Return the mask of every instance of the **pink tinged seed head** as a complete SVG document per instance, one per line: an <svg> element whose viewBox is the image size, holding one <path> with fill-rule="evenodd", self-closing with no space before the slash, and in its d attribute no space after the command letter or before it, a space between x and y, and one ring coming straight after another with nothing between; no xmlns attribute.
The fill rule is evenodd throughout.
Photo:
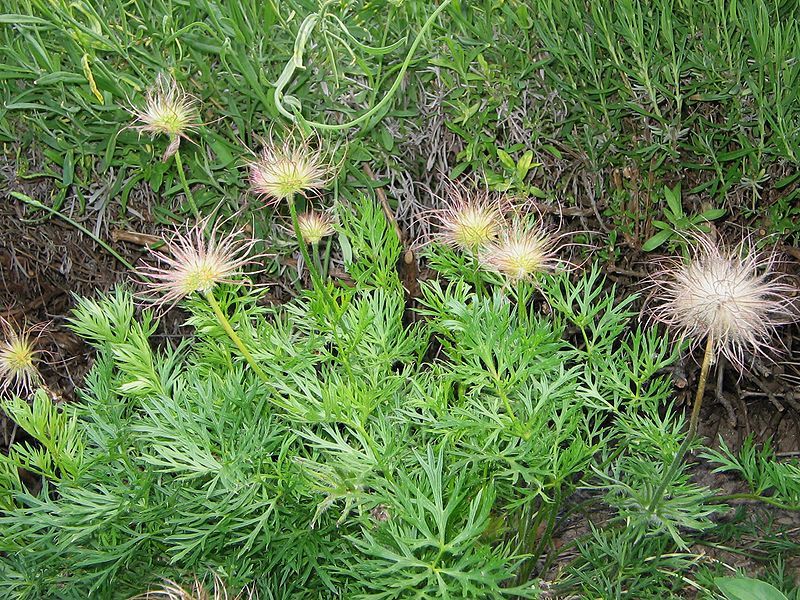
<svg viewBox="0 0 800 600"><path fill-rule="evenodd" d="M43 325L20 328L0 316L0 331L3 335L0 339L0 396L7 393L23 396L30 394L34 386L41 383L42 379L37 366L40 353L37 347L37 341L43 330Z"/></svg>
<svg viewBox="0 0 800 600"><path fill-rule="evenodd" d="M320 243L322 239L331 235L335 232L333 225L335 220L330 213L311 210L298 215L298 225L303 241L307 244L315 245Z"/></svg>
<svg viewBox="0 0 800 600"><path fill-rule="evenodd" d="M454 187L449 205L442 209L435 212L434 216L439 227L439 232L435 239L444 244L463 251L475 252L495 240L502 226L502 215L498 201L492 199L486 194L479 194L466 199L464 191Z"/></svg>
<svg viewBox="0 0 800 600"><path fill-rule="evenodd" d="M724 356L739 369L745 369L746 355L768 357L777 350L774 344L776 329L780 326L797 320L798 315L795 304L796 287L785 282L785 277L772 271L778 259L774 252L762 252L753 247L748 237L733 249L718 245L708 235L699 235L694 239L695 245L689 260L671 260L658 272L651 277L652 296L662 301L652 311L653 318L680 332L681 338L691 338L694 345L711 335L715 356Z"/></svg>
<svg viewBox="0 0 800 600"><path fill-rule="evenodd" d="M325 188L330 182L332 175L332 168L321 152L311 149L308 142L296 142L290 137L282 144L267 144L257 159L250 163L250 182L252 191L266 200L266 205L275 204L298 195L306 196L310 192Z"/></svg>
<svg viewBox="0 0 800 600"><path fill-rule="evenodd" d="M556 253L557 238L553 236L539 223L529 219L514 221L508 229L501 232L498 239L486 246L479 257L485 268L497 272L513 281L528 280L540 273L549 272L555 269L560 263Z"/></svg>
<svg viewBox="0 0 800 600"><path fill-rule="evenodd" d="M185 92L181 86L170 77L160 73L154 83L146 92L144 106L133 111L136 118L136 123L133 127L139 131L156 135L165 135L169 138L170 143L162 159L166 160L178 150L181 138L188 139L188 134L199 127L200 123L196 99Z"/></svg>
<svg viewBox="0 0 800 600"><path fill-rule="evenodd" d="M152 306L170 307L182 299L194 293L208 293L219 283L242 283L241 278L237 277L242 268L256 260L250 254L257 240L243 237L243 230L239 229L229 233L219 232L219 226L214 226L207 238L204 232L208 221L203 220L186 232L176 231L161 249L150 251L152 263L143 265L136 270Z"/></svg>

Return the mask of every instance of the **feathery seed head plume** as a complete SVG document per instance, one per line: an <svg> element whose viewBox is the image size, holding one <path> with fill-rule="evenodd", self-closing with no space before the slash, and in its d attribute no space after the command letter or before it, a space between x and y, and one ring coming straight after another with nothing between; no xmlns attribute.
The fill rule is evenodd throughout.
<svg viewBox="0 0 800 600"><path fill-rule="evenodd" d="M0 340L0 394L9 393L19 395L28 395L34 386L43 381L36 364L40 353L36 343L45 326L39 325L19 328L6 319L0 317L0 332L3 336Z"/></svg>
<svg viewBox="0 0 800 600"><path fill-rule="evenodd" d="M475 252L495 240L502 226L502 214L497 200L493 200L485 193L476 195L472 197L466 197L466 193L457 187L453 187L449 204L444 208L435 212L434 216L439 227L438 240L442 243L457 249Z"/></svg>
<svg viewBox="0 0 800 600"><path fill-rule="evenodd" d="M196 129L200 126L196 99L185 92L177 82L167 75L159 74L154 83L146 92L144 108L132 110L138 122L133 127L139 131L159 135L165 135L169 138L170 143L163 157L165 161L178 150L181 138L188 139L187 134Z"/></svg>
<svg viewBox="0 0 800 600"><path fill-rule="evenodd" d="M512 281L529 280L539 273L552 271L555 267L562 263L556 254L557 239L539 222L528 219L516 218L508 228L500 232L498 239L486 245L479 257L485 268L500 273Z"/></svg>
<svg viewBox="0 0 800 600"><path fill-rule="evenodd" d="M242 279L235 277L243 267L256 259L249 255L257 241L253 238L244 238L242 229L224 233L219 231L219 223L213 228L207 238L204 233L208 220L204 219L187 232L176 231L172 238L166 242L164 249L149 251L155 263L143 265L136 270L150 298L151 306L172 306L182 299L196 292L207 293L220 283L240 283Z"/></svg>
<svg viewBox="0 0 800 600"><path fill-rule="evenodd" d="M784 277L772 271L778 260L776 252L763 252L753 247L751 239L747 236L735 247L721 246L704 233L694 237L695 245L688 260L678 259L667 260L661 269L650 277L651 298L657 297L661 302L650 311L653 319L677 330L683 338L691 338L695 346L708 336L712 338L714 356L724 355L737 368L744 369L747 355L768 358L774 347L773 340L777 327L797 320L798 314L795 304L796 287L786 282Z"/></svg>
<svg viewBox="0 0 800 600"><path fill-rule="evenodd" d="M275 204L298 195L305 195L309 192L326 187L332 178L332 168L321 152L313 150L307 141L295 142L290 135L286 139L281 145L271 143L266 145L257 159L250 163L250 181L253 192L266 199L266 205Z"/></svg>
<svg viewBox="0 0 800 600"><path fill-rule="evenodd" d="M160 589L151 590L131 600L254 600L256 596L254 592L246 588L235 596L229 596L225 583L218 575L214 574L213 579L213 592L209 592L200 580L195 578L189 587L185 587L171 580L165 580Z"/></svg>
<svg viewBox="0 0 800 600"><path fill-rule="evenodd" d="M300 232L304 242L313 245L320 243L322 239L331 235L335 232L333 225L335 220L330 213L310 210L299 215L297 219Z"/></svg>

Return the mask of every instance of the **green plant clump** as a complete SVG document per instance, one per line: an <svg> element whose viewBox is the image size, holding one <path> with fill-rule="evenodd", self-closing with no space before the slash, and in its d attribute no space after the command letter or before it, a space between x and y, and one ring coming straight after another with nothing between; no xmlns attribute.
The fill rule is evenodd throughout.
<svg viewBox="0 0 800 600"><path fill-rule="evenodd" d="M157 322L147 309L138 318L132 294L121 289L98 300L80 300L70 326L96 348L96 358L79 403L58 407L41 391L31 401L8 400L3 407L36 442L15 445L2 459L0 588L5 597L44 598L127 597L166 577L177 581L211 570L234 587L252 583L272 597L421 598L466 597L538 597L537 577L558 553L553 539L567 501L581 480L599 472L615 481L608 494L637 536L661 536L669 547L688 529L701 529L709 507L693 503L704 495L678 471L665 501L649 509L646 480L664 472L681 440L682 420L659 412L671 389L663 370L674 358L664 338L649 330L629 331L630 299L619 303L601 290L602 278L595 269L572 284L568 273L541 276L538 294L521 306L509 299L504 286L490 284L481 292L458 277L425 283L420 306L408 324L404 294L394 267L401 250L394 231L370 198L340 210L353 255L348 267L355 287L317 287L282 307L266 307L246 284L215 286L212 301L197 293L182 302L195 333L176 346L153 344ZM36 494L19 482L19 467L43 477L45 488ZM247 360L221 323L228 323L250 356ZM577 347L569 342L572 327L584 333Z"/></svg>

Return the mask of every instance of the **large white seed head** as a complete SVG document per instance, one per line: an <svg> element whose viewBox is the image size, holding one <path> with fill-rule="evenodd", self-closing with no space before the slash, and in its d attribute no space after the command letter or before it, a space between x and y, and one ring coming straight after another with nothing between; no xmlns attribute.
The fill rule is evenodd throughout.
<svg viewBox="0 0 800 600"><path fill-rule="evenodd" d="M753 247L748 237L732 249L719 245L704 234L695 238L695 245L689 260L673 260L652 277L653 297L660 299L652 314L654 318L679 331L682 338L690 338L695 345L711 335L715 356L723 355L739 368L745 368L748 359L758 355L767 357L775 351L775 332L779 326L796 320L798 315L794 304L797 288L773 270L778 259L773 252L761 252Z"/></svg>

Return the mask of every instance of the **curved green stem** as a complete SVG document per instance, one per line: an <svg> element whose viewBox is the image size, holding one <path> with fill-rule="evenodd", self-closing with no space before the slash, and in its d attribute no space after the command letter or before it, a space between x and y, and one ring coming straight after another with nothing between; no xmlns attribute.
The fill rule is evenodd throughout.
<svg viewBox="0 0 800 600"><path fill-rule="evenodd" d="M538 560L546 552L548 545L552 544L552 536L555 528L557 515L557 508L555 508L561 504L558 502L549 507L546 522L545 530L537 544L533 552L533 556Z"/></svg>
<svg viewBox="0 0 800 600"><path fill-rule="evenodd" d="M478 298L483 298L485 295L485 289L483 280L481 276L481 270L480 263L477 258L477 255L471 257L473 262L472 267L472 274L476 295L477 293Z"/></svg>
<svg viewBox="0 0 800 600"><path fill-rule="evenodd" d="M319 243L312 244L313 259L316 267L320 273L321 278L324 280L326 277L323 267L319 247Z"/></svg>
<svg viewBox="0 0 800 600"><path fill-rule="evenodd" d="M674 476L696 435L697 431L699 416L709 371L713 356L713 336L709 334L706 346L694 404L690 419L688 432L671 463L664 477L658 487L648 508L649 513L653 511L662 498L667 486Z"/></svg>
<svg viewBox="0 0 800 600"><path fill-rule="evenodd" d="M519 422L511 406L509 397L502 386L498 383L496 386L496 390L503 403L506 410L509 415L514 423Z"/></svg>
<svg viewBox="0 0 800 600"><path fill-rule="evenodd" d="M180 152L180 148L178 148L174 155L179 177L181 183L186 197L196 219L200 220L200 213L188 184L184 170L184 168Z"/></svg>
<svg viewBox="0 0 800 600"><path fill-rule="evenodd" d="M326 282L330 275L330 265L332 246L330 237L326 243L326 247L324 256L324 260L322 268L322 275Z"/></svg>
<svg viewBox="0 0 800 600"><path fill-rule="evenodd" d="M249 365L260 379L272 387L270 379L256 361L247 347L232 327L229 320L222 310L218 302L211 291L207 291L205 296L220 324L241 353Z"/></svg>
<svg viewBox="0 0 800 600"><path fill-rule="evenodd" d="M278 109L284 116L294 120L299 120L301 124L322 130L335 131L345 130L360 124L367 120L380 111L390 102L401 85L406 72L424 35L442 11L450 4L453 0L444 0L440 6L431 14L420 29L411 46L392 85L380 102L358 117L342 124L331 124L315 121L305 120L299 112L299 103L295 100L294 105L295 113L293 114L286 109L282 101L284 97L283 90L290 81L294 71L298 67L302 68L302 48L298 49L296 44L294 56L282 73L275 91L275 98ZM319 19L319 15L310 15L304 22L298 35L298 40L302 38L304 42L309 38Z"/></svg>
<svg viewBox="0 0 800 600"><path fill-rule="evenodd" d="M494 361L490 353L491 352L483 352L481 357L493 380L495 389L503 404L506 411L515 425L520 424L513 409L507 393L502 384L502 379L498 370L495 366Z"/></svg>
<svg viewBox="0 0 800 600"><path fill-rule="evenodd" d="M502 385L498 375L495 379L495 389L503 404L505 409L518 433L523 439L528 440L530 437L530 433L525 431L521 422L516 415L511 405L510 399L506 391Z"/></svg>
<svg viewBox="0 0 800 600"><path fill-rule="evenodd" d="M783 510L796 511L800 510L800 504L787 504L773 498L750 493L738 493L726 495L716 496L711 497L714 501L725 502L731 500L750 500L762 502Z"/></svg>
<svg viewBox="0 0 800 600"><path fill-rule="evenodd" d="M352 368L349 360L344 350L338 331L340 318L340 314L333 297L325 285L317 269L308 252L307 246L300 230L297 212L293 196L288 198L289 208L294 231L301 253L310 273L314 290L321 294L331 313L330 317L332 321L331 329L336 344L342 352L341 358L348 374L352 375Z"/></svg>
<svg viewBox="0 0 800 600"><path fill-rule="evenodd" d="M530 323L530 314L527 306L529 297L527 283L524 279L520 279L517 284L517 303L518 323L525 326L527 328Z"/></svg>
<svg viewBox="0 0 800 600"><path fill-rule="evenodd" d="M126 260L108 244L99 238L89 230L74 220L55 209L42 203L37 200L19 192L11 191L9 195L37 209L45 210L58 217L88 236L107 251L123 265L131 271L135 270L134 266Z"/></svg>

